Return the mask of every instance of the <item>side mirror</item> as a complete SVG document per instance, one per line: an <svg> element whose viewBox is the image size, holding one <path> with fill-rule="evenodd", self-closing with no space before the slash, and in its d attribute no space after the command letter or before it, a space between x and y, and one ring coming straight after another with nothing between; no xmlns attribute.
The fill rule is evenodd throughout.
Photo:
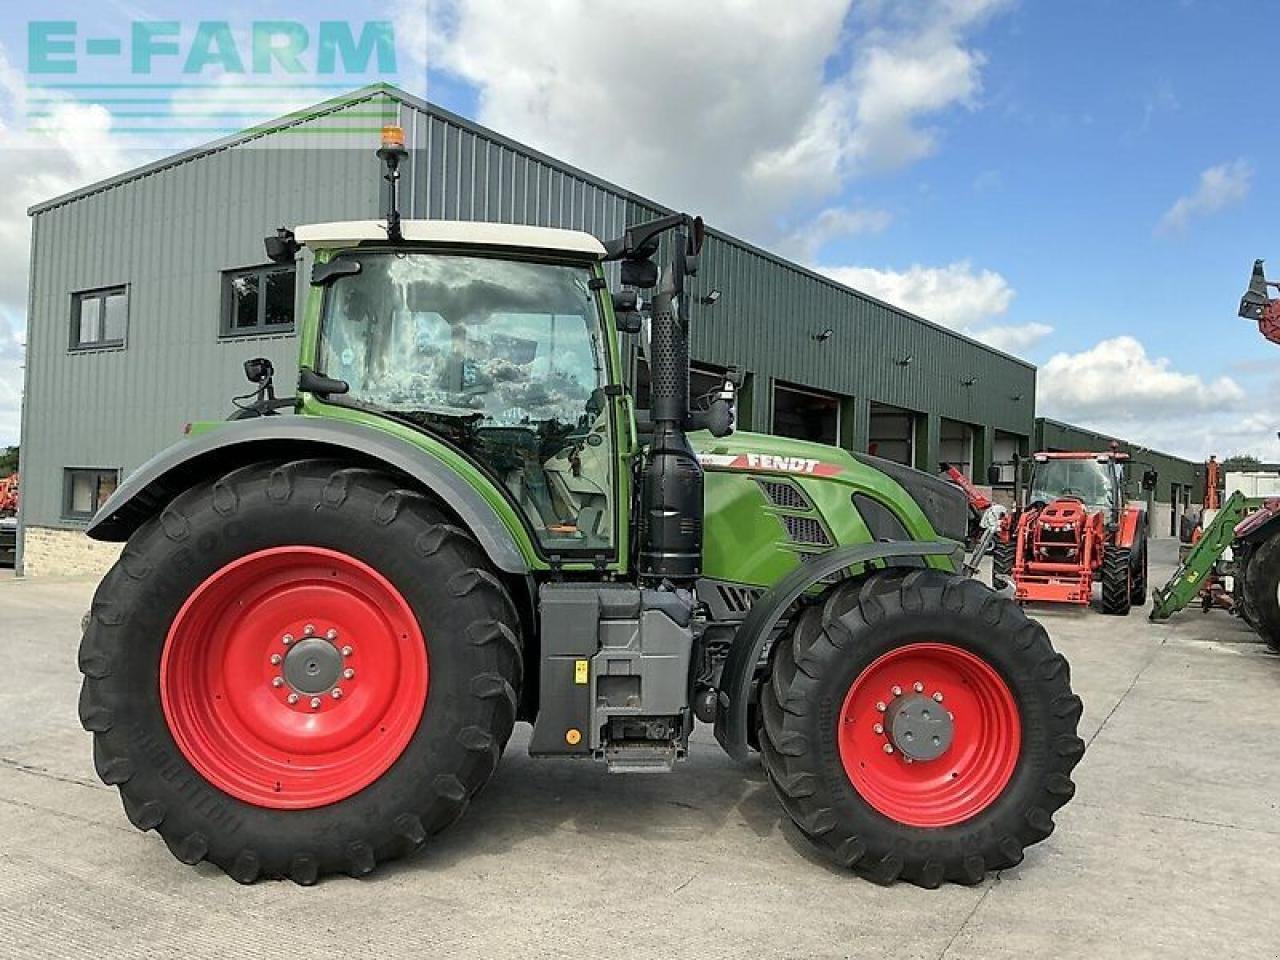
<svg viewBox="0 0 1280 960"><path fill-rule="evenodd" d="M615 322L617 329L620 333L636 334L642 330L642 317L638 311L639 303L639 297L635 290L620 290L612 293L611 298L615 314Z"/></svg>
<svg viewBox="0 0 1280 960"><path fill-rule="evenodd" d="M714 436L718 438L730 435L736 428L737 387L732 379L725 379L719 391L712 395L706 407L690 412L688 428L692 430L707 430Z"/></svg>
<svg viewBox="0 0 1280 960"><path fill-rule="evenodd" d="M245 375L249 383L262 384L272 379L274 375L273 365L269 359L260 357L245 361L243 366Z"/></svg>
<svg viewBox="0 0 1280 960"><path fill-rule="evenodd" d="M642 289L650 289L657 285L659 274L658 264L650 260L633 260L629 259L623 261L621 265L621 281L625 285Z"/></svg>
<svg viewBox="0 0 1280 960"><path fill-rule="evenodd" d="M300 248L292 230L280 226L274 236L264 237L264 245L267 257L273 262L283 264L293 263Z"/></svg>

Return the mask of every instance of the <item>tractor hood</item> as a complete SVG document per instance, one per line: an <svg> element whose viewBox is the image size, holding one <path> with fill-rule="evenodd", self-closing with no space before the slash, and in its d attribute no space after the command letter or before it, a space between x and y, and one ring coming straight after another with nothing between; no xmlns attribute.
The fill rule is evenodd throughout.
<svg viewBox="0 0 1280 960"><path fill-rule="evenodd" d="M957 486L943 479L898 463L869 455L853 453L827 445L749 432L736 432L728 437L717 439L706 433L691 434L690 439L704 470L816 477L845 483L853 487L872 489L897 486L914 501L938 535L960 541L967 537L968 503L965 493Z"/></svg>

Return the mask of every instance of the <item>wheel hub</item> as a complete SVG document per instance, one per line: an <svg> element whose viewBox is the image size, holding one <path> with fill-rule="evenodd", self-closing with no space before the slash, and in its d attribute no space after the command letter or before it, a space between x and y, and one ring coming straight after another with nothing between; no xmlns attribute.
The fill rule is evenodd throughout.
<svg viewBox="0 0 1280 960"><path fill-rule="evenodd" d="M275 546L238 558L214 572L188 596L170 627L160 665L160 689L167 724L184 756L207 782L240 800L269 809L309 809L341 801L372 783L396 761L418 728L428 695L429 673L425 640L415 614L402 594L376 570L350 555L316 546Z"/></svg>
<svg viewBox="0 0 1280 960"><path fill-rule="evenodd" d="M340 651L329 640L317 637L312 637L297 641L283 658L283 675L287 684L300 694L314 694L325 693L334 689L342 675L343 659Z"/></svg>
<svg viewBox="0 0 1280 960"><path fill-rule="evenodd" d="M889 742L906 758L915 761L932 761L943 755L951 745L954 734L953 722L948 711L932 698L919 693L896 697L887 706L884 725Z"/></svg>

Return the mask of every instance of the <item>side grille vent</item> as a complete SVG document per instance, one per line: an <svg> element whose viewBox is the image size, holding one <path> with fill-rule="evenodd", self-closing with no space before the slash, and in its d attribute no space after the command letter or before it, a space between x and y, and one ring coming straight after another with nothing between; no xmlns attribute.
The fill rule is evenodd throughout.
<svg viewBox="0 0 1280 960"><path fill-rule="evenodd" d="M830 546L830 540L825 530L815 517L788 516L778 517L784 526L791 541L799 543L823 546Z"/></svg>
<svg viewBox="0 0 1280 960"><path fill-rule="evenodd" d="M793 484L785 481L758 479L758 483L765 495L772 505L786 509L807 510L813 510L812 505L802 491Z"/></svg>
<svg viewBox="0 0 1280 960"><path fill-rule="evenodd" d="M733 613L747 613L751 608L756 598L760 595L761 591L727 584L717 584L717 591L726 609Z"/></svg>

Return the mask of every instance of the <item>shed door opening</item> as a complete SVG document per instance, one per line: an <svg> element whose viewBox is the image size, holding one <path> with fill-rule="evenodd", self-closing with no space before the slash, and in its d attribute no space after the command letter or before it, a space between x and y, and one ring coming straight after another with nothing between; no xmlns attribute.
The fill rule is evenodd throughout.
<svg viewBox="0 0 1280 960"><path fill-rule="evenodd" d="M909 466L913 465L917 416L914 412L890 405L872 402L870 406L868 442L868 453Z"/></svg>
<svg viewBox="0 0 1280 960"><path fill-rule="evenodd" d="M838 444L840 422L839 399L832 395L776 383L774 392L773 434L832 445Z"/></svg>
<svg viewBox="0 0 1280 960"><path fill-rule="evenodd" d="M971 480L975 479L973 475L974 445L974 431L969 424L941 417L940 422L939 449L939 458L941 462L952 465ZM985 477L980 481L985 483Z"/></svg>

